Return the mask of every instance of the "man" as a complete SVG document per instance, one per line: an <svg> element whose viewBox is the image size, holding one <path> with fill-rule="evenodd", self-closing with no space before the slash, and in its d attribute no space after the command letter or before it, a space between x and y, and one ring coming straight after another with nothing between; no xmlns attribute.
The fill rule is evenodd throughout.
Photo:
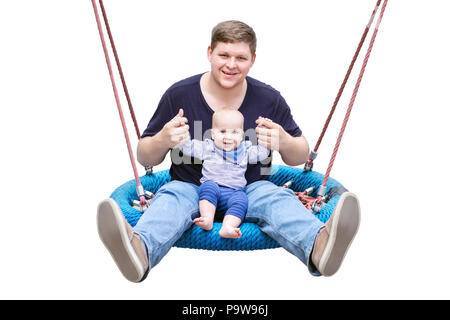
<svg viewBox="0 0 450 320"><path fill-rule="evenodd" d="M177 82L165 92L138 145L137 156L139 162L145 166L155 166L163 161L167 153L172 150L172 159L178 155L176 147L191 137L203 139L212 126L211 119L214 112L230 106L244 115L244 129L248 138L269 149L279 152L286 165L296 166L306 162L310 148L300 129L293 119L288 105L278 91L265 84L247 76L256 59L256 36L252 28L239 21L225 21L217 25L212 32L211 42L207 52L211 67L210 71ZM324 224L308 211L289 189L280 188L268 181L268 169L271 163L258 163L249 166L246 172L248 207L245 221L257 223L260 229L301 260L312 274L330 276L337 271L359 226L359 206L357 198L349 192L343 194L331 218ZM104 200L98 207L98 225L100 236L124 276L130 281L139 282L145 278L149 270L158 263L199 215L198 196L202 165L193 161L173 161L170 171L172 181L160 188L152 202L133 229L125 220L117 204L111 199Z"/></svg>

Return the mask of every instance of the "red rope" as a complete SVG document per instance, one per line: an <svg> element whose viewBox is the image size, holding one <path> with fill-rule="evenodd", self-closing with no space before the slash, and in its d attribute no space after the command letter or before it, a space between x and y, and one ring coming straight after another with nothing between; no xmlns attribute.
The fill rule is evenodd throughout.
<svg viewBox="0 0 450 320"><path fill-rule="evenodd" d="M122 110L118 93L108 53L106 43L104 37L100 20L95 0L91 0L93 7L98 28L106 61L110 77L118 110L123 129L128 151L134 174L136 182L138 189L141 185L136 166L131 145L129 138L125 121ZM141 205L143 206L147 204L145 197L142 195L139 196Z"/></svg>
<svg viewBox="0 0 450 320"><path fill-rule="evenodd" d="M381 22L388 0L384 0L377 23L371 38L360 72L347 110L340 132L335 146L324 178L322 184L323 187L325 187L327 182L337 154L344 132L354 103L360 86L361 81L365 71L368 60L374 44L375 39L377 35L379 26ZM322 198L321 194L317 198L317 203L321 203Z"/></svg>
<svg viewBox="0 0 450 320"><path fill-rule="evenodd" d="M312 207L315 201L315 198L307 195L306 192L294 192L297 197L299 201L301 201L306 208L307 209L310 211L312 211Z"/></svg>
<svg viewBox="0 0 450 320"><path fill-rule="evenodd" d="M337 105L340 99L349 77L352 71L354 65L359 55L361 49L365 41L366 37L374 19L376 13L382 0L377 0L376 6L372 12L370 19L364 31L357 48L356 52L355 52L346 74L335 99L329 114L327 118L321 133L316 144L314 148L314 152L317 153L318 150L333 115L335 111ZM310 158L308 159L308 163L310 167L312 166L314 159Z"/></svg>
<svg viewBox="0 0 450 320"><path fill-rule="evenodd" d="M138 139L140 139L140 132L132 105L130 96L127 87L121 66L115 45L109 24L103 2L103 0L99 0L100 6L103 16L106 28L109 38L112 49L118 69L121 80L126 98L128 103L129 110L134 124L135 129Z"/></svg>

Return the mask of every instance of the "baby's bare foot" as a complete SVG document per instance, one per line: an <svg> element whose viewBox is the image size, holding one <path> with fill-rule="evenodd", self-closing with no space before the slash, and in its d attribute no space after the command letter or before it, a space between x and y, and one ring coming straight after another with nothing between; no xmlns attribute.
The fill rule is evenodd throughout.
<svg viewBox="0 0 450 320"><path fill-rule="evenodd" d="M237 239L235 238L240 238L242 234L239 228L227 225L224 224L220 230L219 233L220 236L224 238L232 238Z"/></svg>
<svg viewBox="0 0 450 320"><path fill-rule="evenodd" d="M213 226L213 218L200 217L193 220L193 222L198 226L207 231L211 230Z"/></svg>

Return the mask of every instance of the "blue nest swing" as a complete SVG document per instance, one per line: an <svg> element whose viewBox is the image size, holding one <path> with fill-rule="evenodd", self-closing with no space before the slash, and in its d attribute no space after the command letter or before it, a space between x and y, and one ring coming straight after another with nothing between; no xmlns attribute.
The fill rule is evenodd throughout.
<svg viewBox="0 0 450 320"><path fill-rule="evenodd" d="M184 233L180 239L175 243L174 247L195 249L214 250L258 250L276 248L281 247L278 243L262 232L256 224L244 221L241 226L242 236L237 239L227 239L220 237L219 232L221 226L221 222L214 222L213 230L205 231L196 225L194 225ZM302 169L280 165L275 165L271 167L273 173L269 180L280 187L286 182L293 179L291 189L299 192L312 187L316 190L321 184L325 175L312 171L306 172ZM121 209L126 219L130 225L134 227L141 216L142 212L132 207L133 200L138 200L136 192L136 182L134 179L125 183L119 187L109 196L116 201ZM140 177L141 183L144 189L156 194L160 187L169 182L171 178L169 174L169 169ZM340 197L341 192L336 192L321 209L316 216L321 222L326 222L332 213ZM337 186L343 188L339 182L329 177L327 184L328 193L333 193ZM313 192L312 196L316 196Z"/></svg>

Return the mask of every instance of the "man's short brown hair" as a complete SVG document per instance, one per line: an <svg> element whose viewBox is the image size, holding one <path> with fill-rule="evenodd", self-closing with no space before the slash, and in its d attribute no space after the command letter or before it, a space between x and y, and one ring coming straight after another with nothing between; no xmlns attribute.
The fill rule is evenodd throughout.
<svg viewBox="0 0 450 320"><path fill-rule="evenodd" d="M218 42L230 43L239 42L243 42L248 44L250 48L252 55L255 54L257 41L255 32L251 27L244 23L240 21L234 20L230 20L219 23L215 26L212 31L211 42L211 50L214 50Z"/></svg>

